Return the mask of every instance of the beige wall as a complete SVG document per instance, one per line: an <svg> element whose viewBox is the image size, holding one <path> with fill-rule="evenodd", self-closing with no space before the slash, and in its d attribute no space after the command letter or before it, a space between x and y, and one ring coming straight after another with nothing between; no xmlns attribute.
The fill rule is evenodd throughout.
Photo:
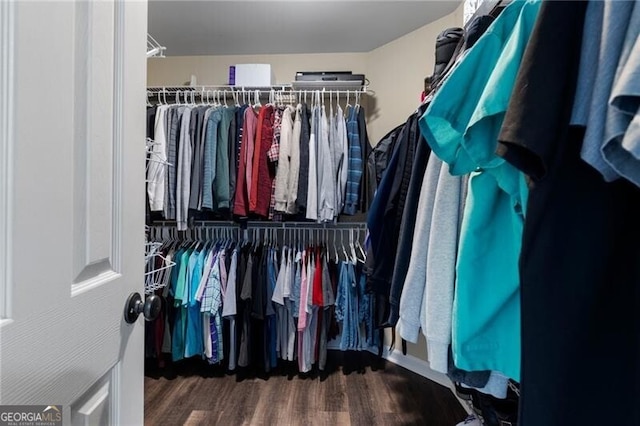
<svg viewBox="0 0 640 426"><path fill-rule="evenodd" d="M330 54L301 54L279 55L249 55L189 56L176 56L164 58L149 58L148 63L148 86L179 85L189 81L192 74L197 76L197 85L228 85L228 73L230 65L246 63L262 63L271 64L276 84L289 84L294 80L296 71L335 70L350 70L356 73L366 74L367 53L332 53Z"/></svg>
<svg viewBox="0 0 640 426"><path fill-rule="evenodd" d="M226 85L228 81L228 70L230 65L244 63L267 63L271 64L276 84L285 84L293 82L296 71L335 70L348 70L365 75L370 83L370 89L376 93L363 103L367 110L369 131L371 143L375 144L391 129L404 121L419 104L424 78L433 72L435 39L438 33L449 27L463 25L463 8L461 4L453 13L393 41L370 52L364 53L295 54L287 55L236 55L202 56L172 56L165 58L152 58L148 60L148 74L147 85L152 86L182 85L190 81L191 75L195 75L199 85Z"/></svg>
<svg viewBox="0 0 640 426"><path fill-rule="evenodd" d="M389 131L406 120L411 113L420 105L420 95L424 86L424 78L432 74L434 66L435 37L443 30L450 27L461 26L463 21L463 9L461 5L453 13L393 41L370 52L367 57L366 75L370 82L371 88L375 93L375 109L371 111L368 123L368 129L373 136L372 143L374 144Z"/></svg>
<svg viewBox="0 0 640 426"><path fill-rule="evenodd" d="M330 70L347 70L365 74L370 83L370 89L376 94L363 103L367 109L369 137L373 145L390 130L404 121L419 106L424 77L433 74L435 41L438 33L447 28L463 25L463 4L452 13L368 53L338 53L324 54L225 56L178 56L163 58L152 58L148 60L148 86L182 85L190 80L192 74L197 76L197 85L227 85L229 65L243 63L268 63L272 65L276 84L284 84L292 82L297 71ZM408 354L426 360L426 342L421 334L417 344L408 343ZM398 336L395 349L400 351L401 345ZM387 343L389 345L391 333L387 333Z"/></svg>

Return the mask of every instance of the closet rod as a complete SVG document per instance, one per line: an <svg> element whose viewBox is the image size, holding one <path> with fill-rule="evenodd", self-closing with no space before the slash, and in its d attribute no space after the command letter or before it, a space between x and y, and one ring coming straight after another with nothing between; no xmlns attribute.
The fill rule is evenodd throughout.
<svg viewBox="0 0 640 426"><path fill-rule="evenodd" d="M299 222L272 222L250 221L241 223L231 222L201 221L194 221L194 226L199 227L242 228L261 229L290 229L294 228L317 229L366 229L367 225L365 222L349 222L327 223ZM161 226L165 227L170 226L174 226L177 224L172 221L156 221L150 227Z"/></svg>

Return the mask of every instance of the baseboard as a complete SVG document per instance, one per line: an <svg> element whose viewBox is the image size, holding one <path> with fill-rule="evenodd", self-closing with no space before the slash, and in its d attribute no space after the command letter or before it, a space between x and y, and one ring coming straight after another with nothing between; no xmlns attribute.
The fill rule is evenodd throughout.
<svg viewBox="0 0 640 426"><path fill-rule="evenodd" d="M424 377L441 385L447 387L451 388L451 382L445 374L432 370L429 365L428 361L423 360L411 355L403 355L401 351L396 349L390 352L388 347L384 347L383 356L385 359Z"/></svg>
<svg viewBox="0 0 640 426"><path fill-rule="evenodd" d="M431 369L428 361L416 357L411 355L403 355L401 351L396 349L391 352L389 347L385 345L382 356L386 360L404 368L443 386L448 388L458 400L467 413L471 414L473 411L469 404L464 400L458 397L453 384L446 374L435 371ZM338 340L330 340L327 345L327 350L340 350ZM377 355L378 349L373 347L368 350Z"/></svg>
<svg viewBox="0 0 640 426"><path fill-rule="evenodd" d="M435 371L431 369L428 361L420 359L411 355L403 355L400 350L389 351L389 347L388 346L383 349L383 358L388 361L407 369L417 374L443 386L448 388L458 400L467 413L471 414L473 410L466 401L458 397L453 384L446 374Z"/></svg>

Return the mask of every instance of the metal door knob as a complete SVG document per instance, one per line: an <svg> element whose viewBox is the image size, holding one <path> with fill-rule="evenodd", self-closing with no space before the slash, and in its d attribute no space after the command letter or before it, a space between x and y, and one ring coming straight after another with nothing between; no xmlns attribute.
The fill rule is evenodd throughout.
<svg viewBox="0 0 640 426"><path fill-rule="evenodd" d="M158 316L161 309L161 300L159 296L153 295L146 297L144 303L140 294L136 292L130 294L125 304L124 317L126 322L130 324L136 321L141 313L147 321L154 321Z"/></svg>

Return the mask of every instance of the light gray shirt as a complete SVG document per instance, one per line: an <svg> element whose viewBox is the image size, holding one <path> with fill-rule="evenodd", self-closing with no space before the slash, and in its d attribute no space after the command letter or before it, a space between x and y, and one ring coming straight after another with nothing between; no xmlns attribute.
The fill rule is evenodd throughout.
<svg viewBox="0 0 640 426"><path fill-rule="evenodd" d="M192 141L190 135L190 131L191 107L186 107L182 117L178 155L178 166L176 190L176 214L177 230L182 231L187 229L191 176L191 167L193 152Z"/></svg>

